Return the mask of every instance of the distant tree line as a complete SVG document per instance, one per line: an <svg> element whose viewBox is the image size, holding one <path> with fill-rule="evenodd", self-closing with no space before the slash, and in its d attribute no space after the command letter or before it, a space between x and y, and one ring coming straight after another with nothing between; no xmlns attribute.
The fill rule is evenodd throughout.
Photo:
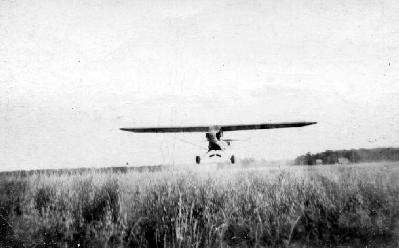
<svg viewBox="0 0 399 248"><path fill-rule="evenodd" d="M340 150L327 150L323 152L314 154L308 153L304 155L299 156L294 160L295 164L304 165L327 164L334 164L341 163L344 161L350 163L368 162L389 161L399 161L399 148L375 148L373 149L362 149Z"/></svg>

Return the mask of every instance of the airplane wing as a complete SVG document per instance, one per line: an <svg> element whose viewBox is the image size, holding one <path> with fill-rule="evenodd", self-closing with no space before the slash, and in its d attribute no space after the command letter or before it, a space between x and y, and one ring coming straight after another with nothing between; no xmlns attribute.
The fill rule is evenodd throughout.
<svg viewBox="0 0 399 248"><path fill-rule="evenodd" d="M223 132L228 131L240 131L245 130L266 129L284 128L301 127L318 123L316 122L286 122L284 123L274 123L254 124L249 124L231 125L221 126L221 129Z"/></svg>
<svg viewBox="0 0 399 248"><path fill-rule="evenodd" d="M244 130L265 129L284 128L297 127L301 127L314 124L318 122L287 122L285 123L274 123L252 124L226 125L204 126L193 126L171 127L148 127L126 128L120 128L120 130L141 133L166 133L189 132L208 132L215 131L217 132L221 130L222 132L229 131L240 131Z"/></svg>
<svg viewBox="0 0 399 248"><path fill-rule="evenodd" d="M132 128L120 128L120 130L141 133L168 133L187 132L209 132L210 127L208 126L187 126L185 127L152 127Z"/></svg>

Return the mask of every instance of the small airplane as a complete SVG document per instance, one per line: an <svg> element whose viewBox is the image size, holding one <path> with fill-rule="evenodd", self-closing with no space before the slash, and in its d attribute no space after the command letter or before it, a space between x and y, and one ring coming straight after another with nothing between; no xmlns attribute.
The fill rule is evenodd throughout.
<svg viewBox="0 0 399 248"><path fill-rule="evenodd" d="M162 127L148 127L126 128L120 128L120 130L125 131L140 133L171 133L194 132L205 132L205 136L208 142L208 151L202 156L207 156L211 157L215 156L222 157L217 151L224 152L234 139L222 139L223 133L224 132L263 129L288 128L297 127L301 127L315 124L318 122L283 122L281 123L274 123L252 124L224 125L198 126ZM233 165L235 162L235 156L231 154L230 160ZM196 156L196 163L200 164L201 160L201 156Z"/></svg>

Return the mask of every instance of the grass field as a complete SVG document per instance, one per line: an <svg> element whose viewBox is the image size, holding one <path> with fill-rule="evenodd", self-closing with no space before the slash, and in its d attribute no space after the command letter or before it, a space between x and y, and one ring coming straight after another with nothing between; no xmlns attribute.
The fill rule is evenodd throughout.
<svg viewBox="0 0 399 248"><path fill-rule="evenodd" d="M375 164L320 166L287 166L246 169L237 166L219 169L211 166L201 167L188 166L184 169L170 169L154 172L103 173L95 172L52 174L35 174L27 176L14 175L0 176L0 247L230 247L399 247L399 163L379 163Z"/></svg>

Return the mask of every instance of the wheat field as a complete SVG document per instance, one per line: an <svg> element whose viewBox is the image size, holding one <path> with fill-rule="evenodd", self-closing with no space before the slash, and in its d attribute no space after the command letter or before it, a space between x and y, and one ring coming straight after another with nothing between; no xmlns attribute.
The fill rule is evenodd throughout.
<svg viewBox="0 0 399 248"><path fill-rule="evenodd" d="M399 163L371 163L370 164L317 166L276 166L249 168L242 168L236 165L219 169L211 166L197 167L191 165L183 168L171 168L154 172L135 172L119 173L87 171L80 173L34 173L29 176L16 174L0 177L0 247L399 247Z"/></svg>

